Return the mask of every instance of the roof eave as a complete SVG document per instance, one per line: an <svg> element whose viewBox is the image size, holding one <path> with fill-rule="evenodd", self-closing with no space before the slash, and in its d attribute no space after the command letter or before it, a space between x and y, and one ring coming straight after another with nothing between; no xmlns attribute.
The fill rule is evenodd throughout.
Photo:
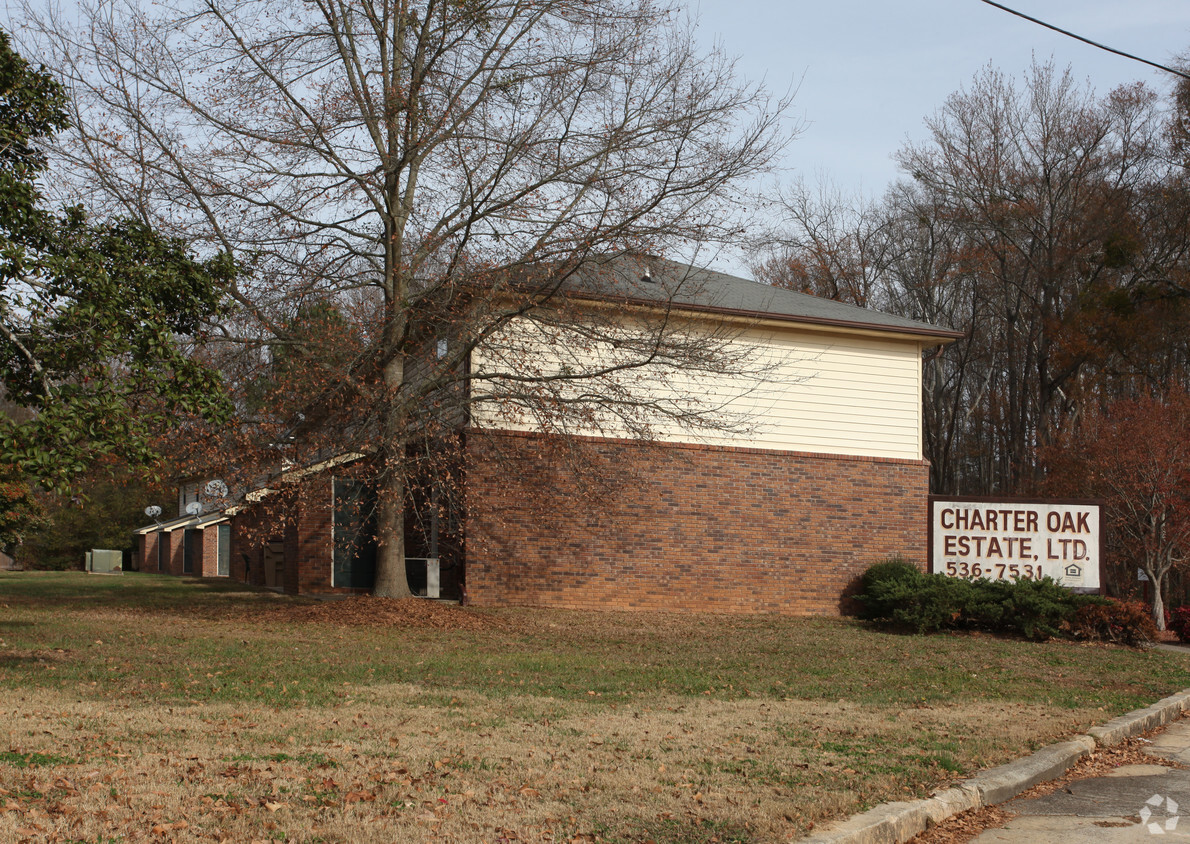
<svg viewBox="0 0 1190 844"><path fill-rule="evenodd" d="M966 337L965 332L927 326L917 327L889 325L859 320L844 320L804 315L794 315L717 306L652 300L639 297L602 295L584 292L571 292L573 296L591 301L689 313L719 315L752 322L776 322L788 324L798 324L843 330L850 332L874 333L907 339L927 340L937 345L944 345Z"/></svg>
<svg viewBox="0 0 1190 844"><path fill-rule="evenodd" d="M143 535L157 531L170 532L180 529L197 526L205 526L228 520L232 514L227 509L195 516L177 517L173 519L137 528L131 532L135 535Z"/></svg>

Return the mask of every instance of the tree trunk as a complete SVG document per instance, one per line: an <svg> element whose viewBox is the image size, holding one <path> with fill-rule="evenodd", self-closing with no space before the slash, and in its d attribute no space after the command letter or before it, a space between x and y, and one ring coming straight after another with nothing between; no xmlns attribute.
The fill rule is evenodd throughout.
<svg viewBox="0 0 1190 844"><path fill-rule="evenodd" d="M375 578L373 594L377 597L405 598L411 595L405 571L404 512L404 481L401 472L390 468L382 474L377 492L377 539L378 543Z"/></svg>
<svg viewBox="0 0 1190 844"><path fill-rule="evenodd" d="M405 570L404 514L405 480L403 468L405 457L405 439L403 435L403 422L394 406L404 379L404 359L398 352L384 368L383 374L387 396L381 427L382 446L379 457L380 464L377 476L377 557L373 594L378 597L411 597Z"/></svg>
<svg viewBox="0 0 1190 844"><path fill-rule="evenodd" d="M1165 617L1165 611L1163 598L1164 576L1158 577L1151 571L1147 569L1146 570L1153 588L1152 603L1152 614L1157 630L1162 631L1166 630Z"/></svg>

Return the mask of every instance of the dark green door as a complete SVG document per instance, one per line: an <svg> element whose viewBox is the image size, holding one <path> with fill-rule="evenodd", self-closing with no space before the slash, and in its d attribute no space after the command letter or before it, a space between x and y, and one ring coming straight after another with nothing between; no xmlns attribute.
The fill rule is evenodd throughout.
<svg viewBox="0 0 1190 844"><path fill-rule="evenodd" d="M195 561L202 559L202 531L194 529L185 529L183 539L183 565L182 570L183 574L193 574Z"/></svg>
<svg viewBox="0 0 1190 844"><path fill-rule="evenodd" d="M229 576L231 526L228 524L218 524L217 569L218 576Z"/></svg>
<svg viewBox="0 0 1190 844"><path fill-rule="evenodd" d="M376 553L375 530L375 496L373 491L362 482L344 479L334 479L334 543L333 586L344 587L372 588L374 584Z"/></svg>

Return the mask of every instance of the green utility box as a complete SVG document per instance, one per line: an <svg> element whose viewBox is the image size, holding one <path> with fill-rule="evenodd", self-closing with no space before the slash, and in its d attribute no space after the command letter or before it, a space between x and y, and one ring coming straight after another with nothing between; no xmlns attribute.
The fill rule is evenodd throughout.
<svg viewBox="0 0 1190 844"><path fill-rule="evenodd" d="M118 550L95 549L86 553L86 571L98 573L122 572L123 552Z"/></svg>

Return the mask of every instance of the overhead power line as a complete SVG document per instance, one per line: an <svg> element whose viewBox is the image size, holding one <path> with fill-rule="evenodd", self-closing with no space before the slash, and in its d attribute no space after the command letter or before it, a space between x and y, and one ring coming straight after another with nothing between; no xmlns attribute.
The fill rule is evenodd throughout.
<svg viewBox="0 0 1190 844"><path fill-rule="evenodd" d="M982 2L1054 31L1111 53L1136 61L1181 77L1190 81L1190 74L1108 46L1076 34L998 3L993 0L980 0Z"/></svg>

